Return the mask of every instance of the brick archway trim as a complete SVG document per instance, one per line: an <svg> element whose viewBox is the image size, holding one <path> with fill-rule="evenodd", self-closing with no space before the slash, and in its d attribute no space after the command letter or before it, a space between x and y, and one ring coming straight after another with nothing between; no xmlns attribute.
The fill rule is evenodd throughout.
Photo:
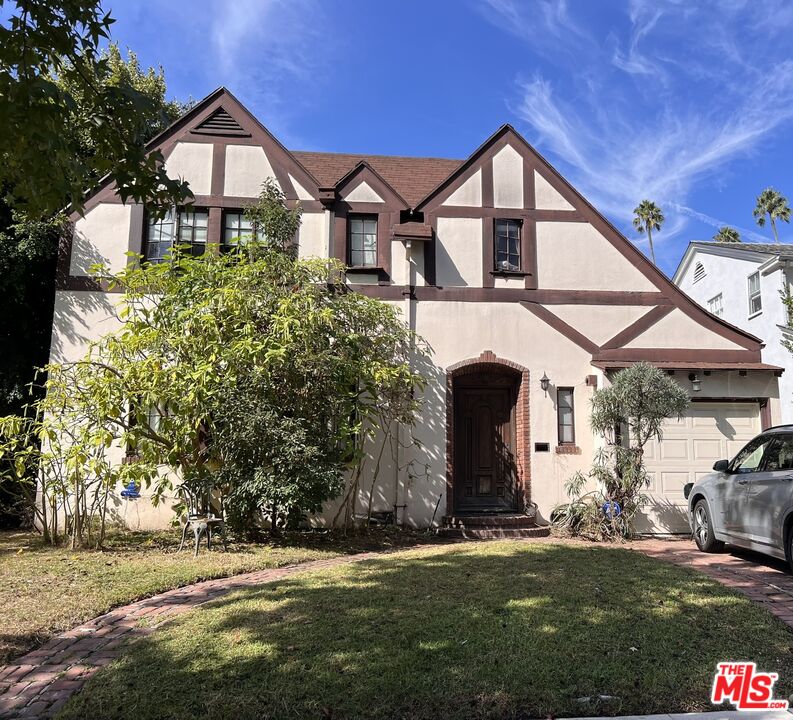
<svg viewBox="0 0 793 720"><path fill-rule="evenodd" d="M491 350L485 350L476 358L467 359L447 367L446 388L446 516L451 517L454 513L454 494L453 489L454 467L454 379L464 375L479 372L508 373L519 376L518 393L516 404L516 450L518 511L522 512L531 504L530 424L530 374L527 368L515 362L498 357Z"/></svg>

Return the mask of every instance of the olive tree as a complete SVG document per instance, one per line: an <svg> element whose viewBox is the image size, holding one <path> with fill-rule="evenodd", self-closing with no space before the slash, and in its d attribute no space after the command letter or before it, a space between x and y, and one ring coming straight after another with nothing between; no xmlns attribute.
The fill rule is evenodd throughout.
<svg viewBox="0 0 793 720"><path fill-rule="evenodd" d="M645 446L652 440L662 440L662 422L671 417L680 418L688 407L689 399L685 390L663 371L644 361L616 373L610 386L595 392L590 413L590 427L604 442L598 451L592 468L586 473L577 473L566 483L566 491L574 500L557 508L554 515L557 526L569 531L601 538L630 537L634 532L633 521L636 514L646 502L643 492L649 483L643 460ZM592 480L596 483L596 490L584 494L584 489Z"/></svg>

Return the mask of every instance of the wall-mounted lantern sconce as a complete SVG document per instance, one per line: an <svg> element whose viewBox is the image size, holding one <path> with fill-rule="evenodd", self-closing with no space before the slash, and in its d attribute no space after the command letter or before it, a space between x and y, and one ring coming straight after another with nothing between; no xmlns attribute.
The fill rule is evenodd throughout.
<svg viewBox="0 0 793 720"><path fill-rule="evenodd" d="M701 388L701 381L696 373L690 373L688 378L691 383L693 392L700 392Z"/></svg>
<svg viewBox="0 0 793 720"><path fill-rule="evenodd" d="M546 395L550 384L550 380L544 372L542 377L540 381L541 388Z"/></svg>

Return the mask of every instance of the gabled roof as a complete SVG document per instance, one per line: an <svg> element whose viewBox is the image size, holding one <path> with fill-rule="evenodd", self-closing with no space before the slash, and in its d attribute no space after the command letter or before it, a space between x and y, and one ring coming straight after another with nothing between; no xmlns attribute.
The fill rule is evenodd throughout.
<svg viewBox="0 0 793 720"><path fill-rule="evenodd" d="M415 208L417 203L464 162L452 159L333 153L302 151L290 152L317 180L322 187L334 186L362 162L366 163L390 185L406 202L410 207Z"/></svg>
<svg viewBox="0 0 793 720"><path fill-rule="evenodd" d="M738 258L742 256L747 260L754 259L759 262L764 262L772 258L777 258L783 260L793 260L793 244L759 243L728 243L713 241L690 241L688 246L679 263L672 277L675 284L680 282L696 252L702 252L707 254Z"/></svg>

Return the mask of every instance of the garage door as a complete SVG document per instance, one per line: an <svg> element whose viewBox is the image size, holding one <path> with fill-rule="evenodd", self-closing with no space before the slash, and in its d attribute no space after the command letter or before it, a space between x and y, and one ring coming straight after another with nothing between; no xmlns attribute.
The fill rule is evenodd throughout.
<svg viewBox="0 0 793 720"><path fill-rule="evenodd" d="M647 491L650 501L636 526L641 532L672 533L687 532L686 503L683 493L683 486L712 471L712 464L719 459L733 457L745 443L760 432L760 412L758 403L698 403L692 403L684 417L679 420L671 420L664 423L663 440L648 443L645 454L645 464L651 481Z"/></svg>

